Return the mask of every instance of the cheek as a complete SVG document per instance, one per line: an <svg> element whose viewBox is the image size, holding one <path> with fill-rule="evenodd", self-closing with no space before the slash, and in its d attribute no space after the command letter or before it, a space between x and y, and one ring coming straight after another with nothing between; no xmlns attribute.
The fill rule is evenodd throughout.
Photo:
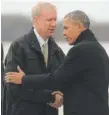
<svg viewBox="0 0 109 115"><path fill-rule="evenodd" d="M48 30L48 26L44 25L43 27L43 31L47 32Z"/></svg>
<svg viewBox="0 0 109 115"><path fill-rule="evenodd" d="M73 37L73 33L70 29L68 32L69 37L72 38Z"/></svg>
<svg viewBox="0 0 109 115"><path fill-rule="evenodd" d="M47 23L46 22L42 22L39 24L43 27L42 28L46 30L48 27Z"/></svg>
<svg viewBox="0 0 109 115"><path fill-rule="evenodd" d="M71 31L69 35L69 44L71 45L75 40L74 32Z"/></svg>
<svg viewBox="0 0 109 115"><path fill-rule="evenodd" d="M66 33L67 37L70 37L70 30L66 30Z"/></svg>
<svg viewBox="0 0 109 115"><path fill-rule="evenodd" d="M47 23L44 27L47 32L50 28L50 25L48 24Z"/></svg>

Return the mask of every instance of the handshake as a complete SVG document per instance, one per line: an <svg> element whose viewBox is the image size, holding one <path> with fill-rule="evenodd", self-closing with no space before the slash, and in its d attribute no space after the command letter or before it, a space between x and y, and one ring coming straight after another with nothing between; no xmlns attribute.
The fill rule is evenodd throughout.
<svg viewBox="0 0 109 115"><path fill-rule="evenodd" d="M52 94L53 98L54 96L55 101L52 103L48 103L48 105L52 107L57 109L62 106L63 102L63 96L64 96L62 92L58 91L54 91Z"/></svg>
<svg viewBox="0 0 109 115"><path fill-rule="evenodd" d="M5 78L5 82L10 83L18 84L22 84L22 78L25 74L21 69L19 66L17 66L18 72L10 72L6 73ZM52 107L57 109L62 106L63 102L63 93L59 91L55 91L50 95L52 95L54 100L56 100L52 103L48 103L48 105L50 105Z"/></svg>

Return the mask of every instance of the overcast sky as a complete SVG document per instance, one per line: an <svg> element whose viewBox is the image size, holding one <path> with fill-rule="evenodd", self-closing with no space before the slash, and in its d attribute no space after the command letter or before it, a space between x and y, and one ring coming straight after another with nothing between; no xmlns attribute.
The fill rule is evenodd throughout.
<svg viewBox="0 0 109 115"><path fill-rule="evenodd" d="M66 0L62 1L64 0L59 1L59 0L58 1L54 0L2 0L1 9L1 13L4 14L20 14L25 15L30 17L31 15L31 9L34 5L36 3L39 1L48 1L56 5L58 10L58 18L59 20L63 18L65 14L71 11L79 9L80 10L82 10L86 12L90 18L91 18L96 22L109 22L109 1L107 0L88 0L90 1L86 0L74 0L68 1L70 0L64 1Z"/></svg>

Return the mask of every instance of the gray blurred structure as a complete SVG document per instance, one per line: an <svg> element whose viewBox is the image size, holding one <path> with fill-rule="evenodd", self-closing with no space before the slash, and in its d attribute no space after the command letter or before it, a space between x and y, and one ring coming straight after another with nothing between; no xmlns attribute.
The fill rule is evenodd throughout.
<svg viewBox="0 0 109 115"><path fill-rule="evenodd" d="M23 35L29 31L31 29L32 25L32 24L29 18L21 15L17 15L17 14L15 15L1 15L1 40L4 41L12 41ZM95 34L98 39L98 40L103 41L109 41L108 36L109 38L109 22L107 23L103 22L105 23L97 23L92 20L91 23L91 28ZM62 21L58 22L57 21L57 25L56 30L54 36L54 37L56 40L57 41L65 41L63 35L63 28Z"/></svg>
<svg viewBox="0 0 109 115"><path fill-rule="evenodd" d="M20 15L2 15L1 18L1 40L4 41L12 41L23 35L29 31L29 30L32 26L32 24L28 17L27 17Z"/></svg>

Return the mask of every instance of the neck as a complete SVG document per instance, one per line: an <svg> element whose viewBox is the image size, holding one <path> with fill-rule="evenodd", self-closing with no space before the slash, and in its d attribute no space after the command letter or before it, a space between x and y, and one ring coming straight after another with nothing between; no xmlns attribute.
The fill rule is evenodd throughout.
<svg viewBox="0 0 109 115"><path fill-rule="evenodd" d="M78 38L82 32L86 30L88 28L82 28L77 37Z"/></svg>
<svg viewBox="0 0 109 115"><path fill-rule="evenodd" d="M40 37L41 35L41 38L45 41L49 38L45 36L44 36L39 29L35 27L35 29L39 35Z"/></svg>

